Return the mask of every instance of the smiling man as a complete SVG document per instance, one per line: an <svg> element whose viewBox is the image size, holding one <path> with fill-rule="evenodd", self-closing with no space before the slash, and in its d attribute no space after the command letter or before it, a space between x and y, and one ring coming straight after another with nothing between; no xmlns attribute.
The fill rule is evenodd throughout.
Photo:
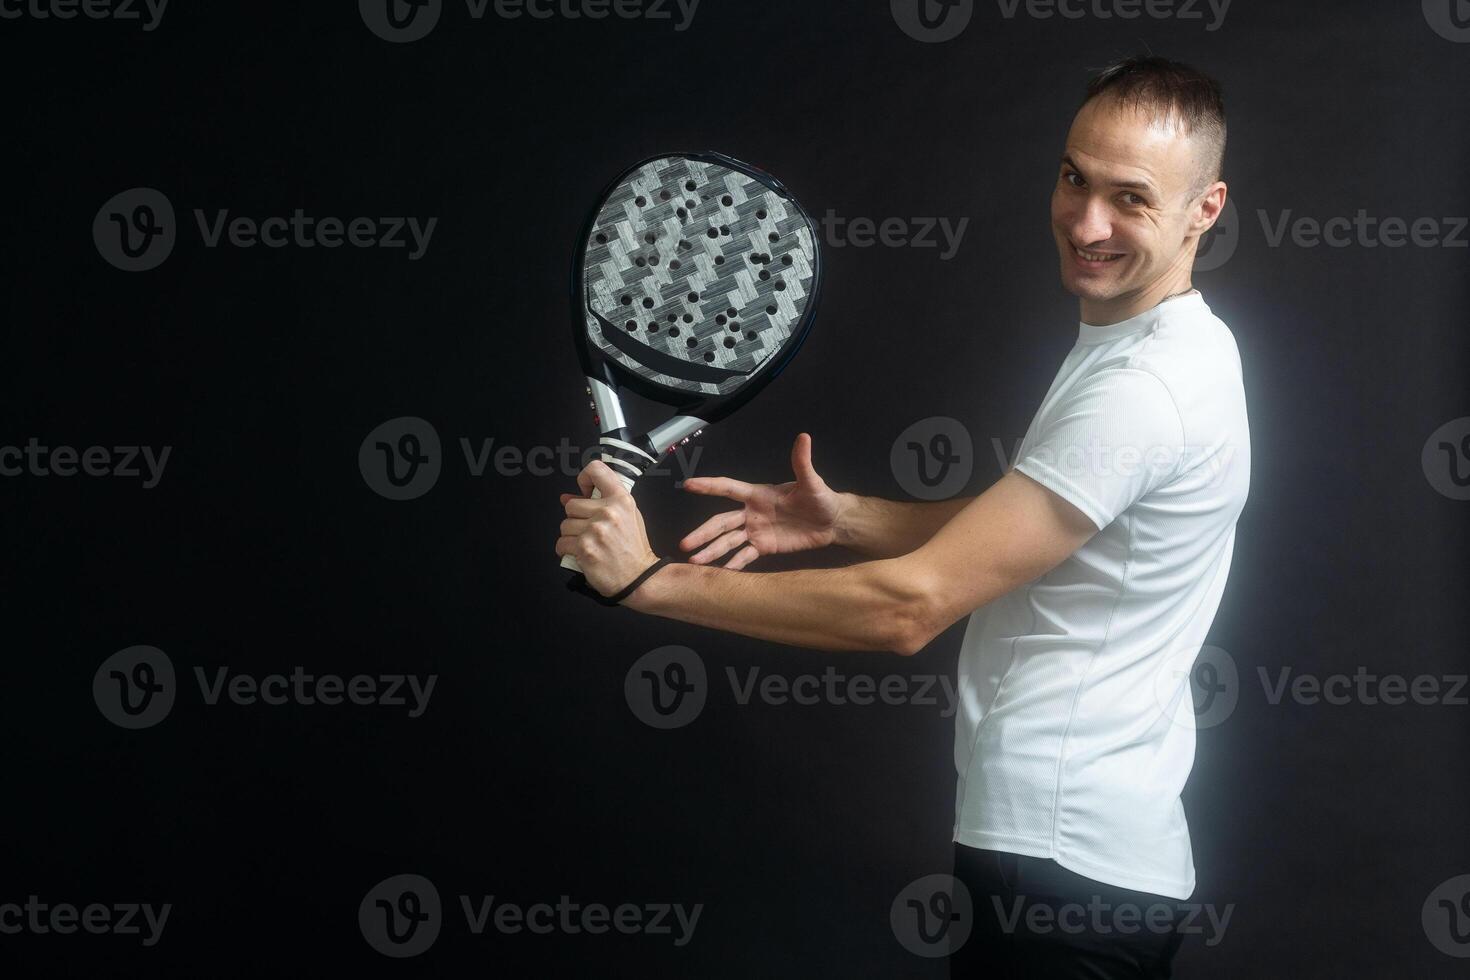
<svg viewBox="0 0 1470 980"><path fill-rule="evenodd" d="M1078 333L1005 476L978 497L935 503L900 503L833 492L812 469L810 437L799 435L791 453L795 480L775 487L721 478L688 479L686 490L732 498L743 507L712 518L680 543L699 552L648 577L623 603L635 610L787 644L830 650L879 650L913 655L961 617L969 616L960 656L957 728L956 873L974 900L974 934L953 961L954 976L1168 977L1196 877L1180 794L1193 762L1194 732L1188 673L1218 609L1250 480L1249 434L1239 355L1232 335L1192 287L1191 272L1201 237L1216 222L1227 197L1221 175L1227 130L1219 84L1184 64L1141 57L1111 66L1093 80L1066 140L1050 208L1063 285L1081 301ZM633 499L606 465L594 462L578 476L583 496L562 495L566 515L555 551L576 556L592 587L605 596L620 592L657 562ZM758 574L740 571L757 556L840 544L872 560L844 568ZM723 569L709 563L733 552Z"/></svg>

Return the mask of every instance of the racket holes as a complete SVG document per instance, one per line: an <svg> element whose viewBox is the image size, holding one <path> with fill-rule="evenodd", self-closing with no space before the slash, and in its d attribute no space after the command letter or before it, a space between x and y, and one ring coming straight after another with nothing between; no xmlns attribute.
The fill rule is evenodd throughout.
<svg viewBox="0 0 1470 980"><path fill-rule="evenodd" d="M688 298L689 302L694 303L698 303L700 298L698 292L692 292L688 294Z"/></svg>
<svg viewBox="0 0 1470 980"><path fill-rule="evenodd" d="M689 324L693 322L694 318L691 314L685 314L682 318L684 323Z"/></svg>
<svg viewBox="0 0 1470 980"><path fill-rule="evenodd" d="M689 180L684 184L686 191L693 192L697 190L697 184L693 180Z"/></svg>
<svg viewBox="0 0 1470 980"><path fill-rule="evenodd" d="M669 333L669 337L678 337L680 334L679 328L676 326L670 328Z"/></svg>
<svg viewBox="0 0 1470 980"><path fill-rule="evenodd" d="M730 308L726 311L729 318L734 318L738 316L738 312L735 308Z"/></svg>
<svg viewBox="0 0 1470 980"><path fill-rule="evenodd" d="M789 255L785 255L782 259L782 264L786 266L791 266L793 263L792 257Z"/></svg>
<svg viewBox="0 0 1470 980"><path fill-rule="evenodd" d="M691 199L685 202L687 208L692 211L697 207L697 203Z"/></svg>
<svg viewBox="0 0 1470 980"><path fill-rule="evenodd" d="M636 330L636 321L631 321L631 320L626 323L626 327L630 332Z"/></svg>
<svg viewBox="0 0 1470 980"><path fill-rule="evenodd" d="M599 244L605 244L608 242L608 238L606 234L602 233L598 233L595 237L595 241Z"/></svg>
<svg viewBox="0 0 1470 980"><path fill-rule="evenodd" d="M778 312L778 308L774 305L771 305L766 308L766 313L771 316L775 316Z"/></svg>
<svg viewBox="0 0 1470 980"><path fill-rule="evenodd" d="M707 362L713 362L715 358L714 354L711 352L706 352L703 359Z"/></svg>
<svg viewBox="0 0 1470 980"><path fill-rule="evenodd" d="M778 281L775 286L776 291L785 291L786 287L786 283L783 281Z"/></svg>
<svg viewBox="0 0 1470 980"><path fill-rule="evenodd" d="M687 341L687 347L692 349L697 346L698 342L697 338L691 336Z"/></svg>
<svg viewBox="0 0 1470 980"><path fill-rule="evenodd" d="M692 248L692 245L686 240L680 240L678 248L682 250L688 250Z"/></svg>
<svg viewBox="0 0 1470 980"><path fill-rule="evenodd" d="M756 216L758 220L765 220L767 216L767 212L763 209L756 212Z"/></svg>
<svg viewBox="0 0 1470 980"><path fill-rule="evenodd" d="M730 235L730 230L728 226L721 226L719 230L720 234L726 236Z"/></svg>
<svg viewBox="0 0 1470 980"><path fill-rule="evenodd" d="M715 265L722 265L726 262L723 256L717 256L714 260Z"/></svg>
<svg viewBox="0 0 1470 980"><path fill-rule="evenodd" d="M734 348L736 342L734 338L727 337L724 341L724 346L728 349Z"/></svg>
<svg viewBox="0 0 1470 980"><path fill-rule="evenodd" d="M661 190L659 196L661 201L668 201L671 197L670 193L666 190Z"/></svg>
<svg viewBox="0 0 1470 980"><path fill-rule="evenodd" d="M729 325L731 331L737 333L741 330L741 326L739 322L732 321Z"/></svg>
<svg viewBox="0 0 1470 980"><path fill-rule="evenodd" d="M655 321L651 321L646 325L650 333L656 333L659 329L659 325Z"/></svg>
<svg viewBox="0 0 1470 980"><path fill-rule="evenodd" d="M719 231L714 228L710 228L707 233L707 235L710 239L714 239L719 237Z"/></svg>
<svg viewBox="0 0 1470 980"><path fill-rule="evenodd" d="M647 263L645 259L640 257L635 260L635 265L639 267L644 267Z"/></svg>
<svg viewBox="0 0 1470 980"><path fill-rule="evenodd" d="M769 271L763 269L759 274L758 278L762 281L766 281L770 279L770 275Z"/></svg>
<svg viewBox="0 0 1470 980"><path fill-rule="evenodd" d="M746 340L755 340L756 336L755 332L751 331L747 331L746 336Z"/></svg>
<svg viewBox="0 0 1470 980"><path fill-rule="evenodd" d="M685 208L681 207L676 210L677 217L682 221L686 219L688 215L688 213Z"/></svg>
<svg viewBox="0 0 1470 980"><path fill-rule="evenodd" d="M660 260L657 254L649 257L648 261L651 266L657 266L660 264ZM672 266L677 269L677 261Z"/></svg>
<svg viewBox="0 0 1470 980"><path fill-rule="evenodd" d="M670 269L676 271L681 268L681 262L676 259L671 261L670 265Z"/></svg>
<svg viewBox="0 0 1470 980"><path fill-rule="evenodd" d="M646 309L652 309L655 304L652 298L645 298L642 303L643 307ZM782 286L778 285L778 288L785 288Z"/></svg>
<svg viewBox="0 0 1470 980"><path fill-rule="evenodd" d="M721 198L721 202L725 207L729 207L733 205L733 199L730 195L726 195Z"/></svg>
<svg viewBox="0 0 1470 980"><path fill-rule="evenodd" d="M654 244L656 241L656 236L652 233L646 234L644 239L647 244Z"/></svg>
<svg viewBox="0 0 1470 980"><path fill-rule="evenodd" d="M777 243L780 241L780 237L778 233L772 232L769 236L769 241L772 243Z"/></svg>
<svg viewBox="0 0 1470 980"><path fill-rule="evenodd" d="M718 314L715 319L717 324L723 326L728 322L728 318L723 314Z"/></svg>
<svg viewBox="0 0 1470 980"><path fill-rule="evenodd" d="M646 198L642 196L638 196L635 200L636 207L641 208L646 205Z"/></svg>
<svg viewBox="0 0 1470 980"><path fill-rule="evenodd" d="M677 323L678 318L676 314L669 314L667 318L670 323Z"/></svg>
<svg viewBox="0 0 1470 980"><path fill-rule="evenodd" d="M632 301L631 296L625 295L620 298L621 304L626 306L631 305Z"/></svg>

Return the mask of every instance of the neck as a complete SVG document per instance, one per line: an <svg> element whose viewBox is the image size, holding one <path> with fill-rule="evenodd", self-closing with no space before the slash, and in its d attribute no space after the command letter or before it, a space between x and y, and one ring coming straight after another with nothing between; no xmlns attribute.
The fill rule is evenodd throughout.
<svg viewBox="0 0 1470 980"><path fill-rule="evenodd" d="M1108 300L1091 300L1083 297L1080 304L1081 322L1097 326L1105 326L1127 320L1157 306L1164 301L1189 292L1193 289L1191 276L1186 275L1181 278L1162 281L1137 292L1125 294Z"/></svg>

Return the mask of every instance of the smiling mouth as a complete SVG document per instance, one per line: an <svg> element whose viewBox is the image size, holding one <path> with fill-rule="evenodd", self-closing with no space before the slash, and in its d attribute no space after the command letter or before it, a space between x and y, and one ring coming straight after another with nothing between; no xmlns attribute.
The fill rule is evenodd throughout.
<svg viewBox="0 0 1470 980"><path fill-rule="evenodd" d="M1123 257L1119 254L1088 251L1081 249L1073 245L1074 254L1081 259L1087 262L1098 263L1106 263L1114 261Z"/></svg>

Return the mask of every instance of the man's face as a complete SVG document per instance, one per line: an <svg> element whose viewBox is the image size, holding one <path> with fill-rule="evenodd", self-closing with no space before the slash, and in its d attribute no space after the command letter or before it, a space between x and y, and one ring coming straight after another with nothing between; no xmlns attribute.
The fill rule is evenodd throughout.
<svg viewBox="0 0 1470 980"><path fill-rule="evenodd" d="M1083 300L1084 314L1126 313L1128 304L1154 287L1187 282L1195 251L1186 238L1199 234L1197 201L1188 199L1197 175L1194 142L1167 120L1153 120L1104 96L1085 105L1072 123L1052 200L1052 228L1059 249L1063 286Z"/></svg>

